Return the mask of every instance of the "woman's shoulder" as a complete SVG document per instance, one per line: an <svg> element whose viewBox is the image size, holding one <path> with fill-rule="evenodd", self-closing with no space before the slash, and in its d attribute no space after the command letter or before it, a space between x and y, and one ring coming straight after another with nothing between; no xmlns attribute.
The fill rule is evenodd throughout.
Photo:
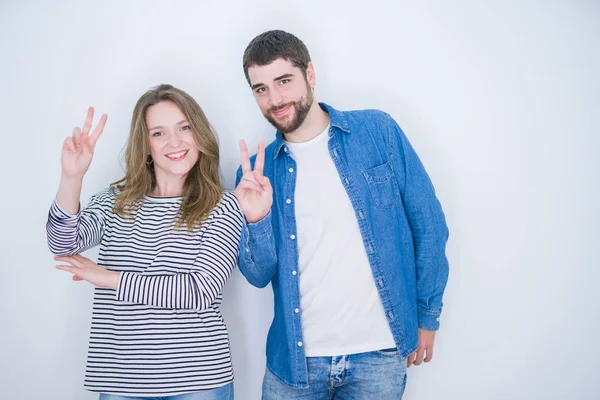
<svg viewBox="0 0 600 400"><path fill-rule="evenodd" d="M213 211L214 213L221 214L226 213L241 214L241 209L238 200L233 191L228 190L224 190L222 194L221 193L221 198Z"/></svg>
<svg viewBox="0 0 600 400"><path fill-rule="evenodd" d="M214 209L210 212L207 218L207 222L212 222L216 218L220 217L221 218L225 217L236 220L241 220L243 216L238 200L233 191L225 190L221 193L221 197Z"/></svg>
<svg viewBox="0 0 600 400"><path fill-rule="evenodd" d="M109 205L114 205L117 196L119 192L118 188L110 186L98 192L91 196L90 203L99 203Z"/></svg>

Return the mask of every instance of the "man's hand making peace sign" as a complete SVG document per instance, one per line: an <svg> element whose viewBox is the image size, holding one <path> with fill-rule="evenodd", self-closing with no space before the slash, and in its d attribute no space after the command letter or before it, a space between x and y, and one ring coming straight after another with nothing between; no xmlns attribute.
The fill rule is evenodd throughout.
<svg viewBox="0 0 600 400"><path fill-rule="evenodd" d="M248 223L254 223L261 220L269 213L273 200L273 190L268 178L263 176L263 172L265 157L265 146L263 142L259 142L258 147L258 151L255 162L254 169L252 171L248 150L245 141L241 139L239 143L241 155L242 176L238 185L235 190L235 193Z"/></svg>

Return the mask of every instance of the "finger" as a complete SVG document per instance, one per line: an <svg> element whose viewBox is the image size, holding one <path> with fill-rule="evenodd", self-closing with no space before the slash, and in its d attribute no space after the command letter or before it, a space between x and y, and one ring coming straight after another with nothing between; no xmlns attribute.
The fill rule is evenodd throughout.
<svg viewBox="0 0 600 400"><path fill-rule="evenodd" d="M253 172L248 172L244 174L243 174L241 178L240 183L244 181L253 183L258 187L260 187L260 183L255 176Z"/></svg>
<svg viewBox="0 0 600 400"><path fill-rule="evenodd" d="M82 149L86 150L89 146L90 137L82 134L80 138L80 142L79 143Z"/></svg>
<svg viewBox="0 0 600 400"><path fill-rule="evenodd" d="M428 363L429 362L432 360L433 356L433 349L432 347L428 347L426 351L426 357L424 358L424 362Z"/></svg>
<svg viewBox="0 0 600 400"><path fill-rule="evenodd" d="M253 172L248 172L242 176L242 180L246 180L254 182L258 185L260 185L260 179L261 181L262 177L258 176Z"/></svg>
<svg viewBox="0 0 600 400"><path fill-rule="evenodd" d="M80 255L75 255L77 263L79 263L77 266L81 268L92 269L105 269L97 264L97 263L90 259L84 256Z"/></svg>
<svg viewBox="0 0 600 400"><path fill-rule="evenodd" d="M244 174L251 171L251 166L247 147L245 142L242 138L239 142L241 157L241 161L242 171Z"/></svg>
<svg viewBox="0 0 600 400"><path fill-rule="evenodd" d="M66 265L58 265L57 264L56 269L72 273L73 274L77 274L76 270L74 267Z"/></svg>
<svg viewBox="0 0 600 400"><path fill-rule="evenodd" d="M93 147L102 133L106 123L107 119L107 114L103 114L95 129L90 137L91 140L90 143Z"/></svg>
<svg viewBox="0 0 600 400"><path fill-rule="evenodd" d="M79 268L86 268L88 269L93 268L98 265L90 259L81 255L76 255L74 256L73 257L74 261L74 265Z"/></svg>
<svg viewBox="0 0 600 400"><path fill-rule="evenodd" d="M254 172L260 176L264 175L263 174L264 165L265 157L265 146L264 144L261 140L258 145L258 151L255 162L254 168Z"/></svg>
<svg viewBox="0 0 600 400"><path fill-rule="evenodd" d="M268 178L263 176L262 178L261 176L261 186L262 190L266 193L266 195L272 198L273 194L273 189Z"/></svg>
<svg viewBox="0 0 600 400"><path fill-rule="evenodd" d="M259 183L253 180L247 179L242 179L238 185L239 190L240 189L248 189L258 191L262 190L261 189L261 187Z"/></svg>
<svg viewBox="0 0 600 400"><path fill-rule="evenodd" d="M79 267L80 265L80 261L75 258L77 257L73 256L56 256L55 255L54 260L67 263L73 266Z"/></svg>
<svg viewBox="0 0 600 400"><path fill-rule="evenodd" d="M259 182L261 186L265 191L273 193L272 192L272 186L271 186L269 178L265 176L261 176L259 179Z"/></svg>
<svg viewBox="0 0 600 400"><path fill-rule="evenodd" d="M89 261L90 259L86 257L81 255L82 254L77 254L73 256L72 257L81 262Z"/></svg>
<svg viewBox="0 0 600 400"><path fill-rule="evenodd" d="M72 137L75 144L76 145L78 145L80 143L81 135L81 130L79 127L75 127L73 131Z"/></svg>
<svg viewBox="0 0 600 400"><path fill-rule="evenodd" d="M94 110L93 107L89 107L88 110L86 119L83 126L82 133L84 136L88 136L92 123L94 114Z"/></svg>
<svg viewBox="0 0 600 400"><path fill-rule="evenodd" d="M410 354L407 359L407 366L408 368L412 366L413 364L416 353L417 352L414 352Z"/></svg>
<svg viewBox="0 0 600 400"><path fill-rule="evenodd" d="M421 364L423 362L424 352L424 348L418 348L416 352L415 360L414 360L413 364L417 366Z"/></svg>
<svg viewBox="0 0 600 400"><path fill-rule="evenodd" d="M70 136L66 138L64 142L64 148L72 152L76 152L77 151L75 145L74 140L73 142L73 137Z"/></svg>

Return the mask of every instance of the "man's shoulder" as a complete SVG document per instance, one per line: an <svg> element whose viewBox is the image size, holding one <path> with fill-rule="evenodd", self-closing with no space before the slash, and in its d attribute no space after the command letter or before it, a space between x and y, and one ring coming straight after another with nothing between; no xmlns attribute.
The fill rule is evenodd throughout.
<svg viewBox="0 0 600 400"><path fill-rule="evenodd" d="M339 110L325 103L322 103L322 107L330 114L332 124L337 126L344 130L353 131L360 131L366 127L378 129L387 128L395 123L394 119L387 112L377 109L366 109L344 110Z"/></svg>
<svg viewBox="0 0 600 400"><path fill-rule="evenodd" d="M348 119L350 123L355 122L365 123L366 122L373 122L377 123L382 122L387 122L393 118L388 114L388 113L378 109L361 109L359 110L355 110L343 111L343 113Z"/></svg>
<svg viewBox="0 0 600 400"><path fill-rule="evenodd" d="M343 117L343 123L351 134L347 137L349 141L359 144L365 152L367 147L363 147L365 143L371 143L379 147L386 148L389 144L390 132L395 132L398 125L391 115L384 111L377 109L361 109L359 110L352 110L339 112ZM370 138L374 140L368 140Z"/></svg>

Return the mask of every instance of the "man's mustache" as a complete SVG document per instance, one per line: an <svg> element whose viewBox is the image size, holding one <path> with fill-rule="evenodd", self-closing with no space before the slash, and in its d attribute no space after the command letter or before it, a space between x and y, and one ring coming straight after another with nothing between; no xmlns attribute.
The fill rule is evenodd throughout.
<svg viewBox="0 0 600 400"><path fill-rule="evenodd" d="M292 106L296 103L294 102L291 102L284 104L280 106L270 108L268 111L268 113L271 113L276 112L289 106Z"/></svg>

